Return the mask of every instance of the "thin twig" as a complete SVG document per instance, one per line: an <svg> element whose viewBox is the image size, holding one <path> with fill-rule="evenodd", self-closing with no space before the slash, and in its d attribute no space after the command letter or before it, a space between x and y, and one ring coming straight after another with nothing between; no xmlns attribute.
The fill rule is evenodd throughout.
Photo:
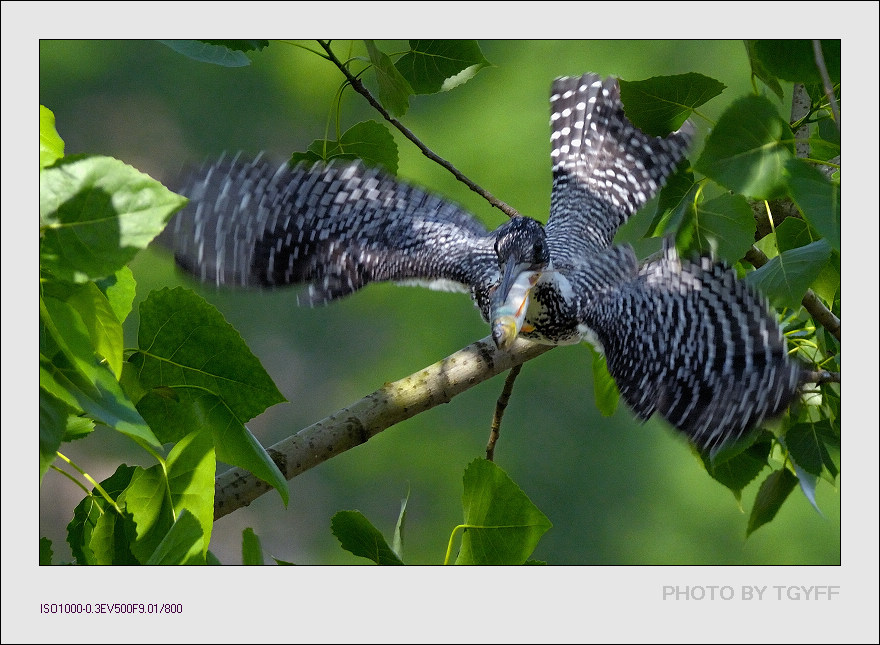
<svg viewBox="0 0 880 645"><path fill-rule="evenodd" d="M813 40L812 42L814 53L815 61L821 76L825 93L829 101L835 122L839 130L841 126L840 121L840 114L833 88L826 66L820 40Z"/></svg>
<svg viewBox="0 0 880 645"><path fill-rule="evenodd" d="M490 435L486 450L486 459L493 462L495 446L500 435L500 428L503 415L509 401L515 381L522 368L521 364L513 367L508 374L502 391L497 401L490 430Z"/></svg>
<svg viewBox="0 0 880 645"><path fill-rule="evenodd" d="M490 193L469 179L449 162L432 151L418 139L418 137L396 119L389 114L381 104L363 84L358 78L353 75L331 50L329 42L318 40L319 44L325 49L331 62L339 68L351 85L353 89L366 98L370 105L380 113L382 117L397 129L408 139L427 157L446 169L461 182L488 201L491 205L499 209L511 218L519 216L518 211L504 202L496 198Z"/></svg>

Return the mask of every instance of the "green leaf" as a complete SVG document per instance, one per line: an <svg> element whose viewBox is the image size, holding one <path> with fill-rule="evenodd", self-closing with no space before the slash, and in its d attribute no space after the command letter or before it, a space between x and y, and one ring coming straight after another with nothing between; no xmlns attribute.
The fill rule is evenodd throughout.
<svg viewBox="0 0 880 645"><path fill-rule="evenodd" d="M55 125L55 118L53 112L40 104L39 140L40 138L40 170L53 164L57 159L64 157L64 143L57 131Z"/></svg>
<svg viewBox="0 0 880 645"><path fill-rule="evenodd" d="M195 430L179 441L171 450L165 464L167 474L168 486L178 520L184 510L190 513L200 522L205 551L210 541L214 518L214 502L216 463L213 435L205 430Z"/></svg>
<svg viewBox="0 0 880 645"><path fill-rule="evenodd" d="M742 258L754 242L756 224L753 212L747 200L741 195L725 194L704 202L698 201L688 212L679 230L676 241L679 251L686 252L708 253L733 265Z"/></svg>
<svg viewBox="0 0 880 645"><path fill-rule="evenodd" d="M778 80L764 65L758 56L755 50L755 44L759 41L749 40L744 41L746 47L750 65L753 76L761 80L776 94L781 102L784 98L784 94L781 86Z"/></svg>
<svg viewBox="0 0 880 645"><path fill-rule="evenodd" d="M776 243L778 251L782 252L801 247L816 241L816 236L809 226L804 220L793 217L787 217L780 225L776 227Z"/></svg>
<svg viewBox="0 0 880 645"><path fill-rule="evenodd" d="M839 406L840 402L839 396L828 386L822 386L826 401L831 399L832 403L828 412L828 418L814 424L815 429L822 443L823 450L821 452L824 467L830 476L830 481L834 481L839 474L840 450L841 439L840 432Z"/></svg>
<svg viewBox="0 0 880 645"><path fill-rule="evenodd" d="M147 469L138 466L132 476L131 481L117 499L117 503L125 507L126 513L130 514L134 525L134 530L129 532L129 543L131 551L139 563L146 564L173 525L174 521L173 501L169 496L168 483L161 466L157 464Z"/></svg>
<svg viewBox="0 0 880 645"><path fill-rule="evenodd" d="M102 512L98 499L91 497L86 497L75 507L72 520L67 525L67 540L75 560L79 565L96 564L96 558L89 545L94 527Z"/></svg>
<svg viewBox="0 0 880 645"><path fill-rule="evenodd" d="M661 237L668 234L675 234L683 221L692 217L694 205L702 189L703 182L695 182L693 173L681 166L669 179L658 196L656 213L644 237Z"/></svg>
<svg viewBox="0 0 880 645"><path fill-rule="evenodd" d="M251 59L242 52L257 49L261 49L267 45L269 41L243 41L239 40L219 41L179 40L160 40L160 42L175 51L194 60L226 67L241 67L250 65Z"/></svg>
<svg viewBox="0 0 880 645"><path fill-rule="evenodd" d="M39 566L47 566L52 564L53 552L51 540L42 536L39 540Z"/></svg>
<svg viewBox="0 0 880 645"><path fill-rule="evenodd" d="M730 190L755 199L773 199L784 195L786 185L784 170L786 162L793 157L793 140L788 124L780 118L775 108L768 99L758 96L747 96L736 101L724 112L708 137L695 169Z"/></svg>
<svg viewBox="0 0 880 645"><path fill-rule="evenodd" d="M138 563L137 559L133 556L130 549L129 538L133 529L129 516L121 516L109 507L97 520L89 544L91 551L96 555L94 564L103 565L130 565Z"/></svg>
<svg viewBox="0 0 880 645"><path fill-rule="evenodd" d="M87 328L91 341L96 353L104 358L117 379L121 378L123 359L123 332L121 323L105 295L94 282L88 282L72 290L67 302L76 309Z"/></svg>
<svg viewBox="0 0 880 645"><path fill-rule="evenodd" d="M56 453L61 444L67 425L67 419L77 411L41 387L39 391L39 455L40 459L39 468L40 481L56 458Z"/></svg>
<svg viewBox="0 0 880 645"><path fill-rule="evenodd" d="M222 46L234 51L248 52L249 51L260 51L269 46L269 40L260 40L256 39L250 40L241 40L227 39L221 40L211 39L207 39L202 41L208 44Z"/></svg>
<svg viewBox="0 0 880 645"><path fill-rule="evenodd" d="M209 543L213 521L214 480L216 464L212 438L208 430L200 429L191 433L178 442L170 452L164 468L160 464L147 469L138 467L133 474L130 483L117 499L131 516L137 532L130 536L131 550L141 563L148 563L158 557L156 553L177 522L187 513L198 525L199 548L203 550L200 556L202 562ZM184 526L175 530L191 537L193 533ZM191 542L186 542L187 554L192 547Z"/></svg>
<svg viewBox="0 0 880 645"><path fill-rule="evenodd" d="M67 528L67 540L77 564L138 564L129 549L127 533L134 530L129 516L120 517L106 500L93 490L92 494L84 498L74 509L73 517ZM110 477L99 483L110 497L116 500L129 484L138 468L121 464Z"/></svg>
<svg viewBox="0 0 880 645"><path fill-rule="evenodd" d="M789 194L810 224L827 240L833 249L839 251L841 244L841 200L840 185L829 180L819 171L801 159L793 158L786 163L785 170Z"/></svg>
<svg viewBox="0 0 880 645"><path fill-rule="evenodd" d="M120 323L125 321L131 311L136 291L136 284L131 270L128 266L124 266L112 275L95 281L98 287L106 297L113 311Z"/></svg>
<svg viewBox="0 0 880 645"><path fill-rule="evenodd" d="M169 565L184 565L205 564L204 552L207 545L207 541L202 533L202 527L197 519L185 509L174 523L145 564L154 566Z"/></svg>
<svg viewBox="0 0 880 645"><path fill-rule="evenodd" d="M791 39L785 40L767 40L754 41L754 52L766 70L778 78L795 83L821 83L822 79L816 61L812 41ZM832 82L839 83L841 78L841 49L840 40L822 40L821 45L824 62Z"/></svg>
<svg viewBox="0 0 880 645"><path fill-rule="evenodd" d="M387 543L381 532L372 525L363 514L358 511L339 511L331 518L331 530L343 548L357 556L366 558L380 565L402 565L403 563L394 551Z"/></svg>
<svg viewBox="0 0 880 645"><path fill-rule="evenodd" d="M784 468L772 472L760 486L748 523L746 535L748 536L756 530L773 519L781 506L798 483L798 478Z"/></svg>
<svg viewBox="0 0 880 645"><path fill-rule="evenodd" d="M40 266L60 279L76 282L101 279L117 272L162 231L171 215L186 204L186 199L173 193L152 178L113 158L96 156L66 157L53 166L40 171Z"/></svg>
<svg viewBox="0 0 880 645"><path fill-rule="evenodd" d="M665 136L681 127L695 108L706 103L723 92L726 86L715 79L696 73L688 73L672 76L660 76L641 81L619 81L621 98L627 116L634 125L652 136Z"/></svg>
<svg viewBox="0 0 880 645"><path fill-rule="evenodd" d="M416 94L430 94L452 89L472 78L479 70L490 64L483 55L477 42L472 40L409 40L410 51L396 61L395 66Z"/></svg>
<svg viewBox="0 0 880 645"><path fill-rule="evenodd" d="M67 442L83 438L95 430L95 422L88 417L76 415L72 415L68 417L62 441Z"/></svg>
<svg viewBox="0 0 880 645"><path fill-rule="evenodd" d="M813 424L807 423L798 423L789 428L785 435L785 443L793 460L807 472L817 476L821 473L823 464L831 461L823 441Z"/></svg>
<svg viewBox="0 0 880 645"><path fill-rule="evenodd" d="M372 40L364 40L378 81L378 97L380 102L392 116L399 117L405 114L409 106L409 98L414 92L407 81L401 74L388 56L377 48Z"/></svg>
<svg viewBox="0 0 880 645"><path fill-rule="evenodd" d="M825 302L829 308L833 308L837 301L837 312L839 315L839 296L841 284L840 269L840 253L834 250L829 261L820 272L816 279L811 284L811 288L816 295ZM831 369L831 371L839 371L839 367L836 369ZM831 351L836 354L836 349Z"/></svg>
<svg viewBox="0 0 880 645"><path fill-rule="evenodd" d="M821 443L820 453L823 467L827 470L829 481L833 482L839 474L840 450L841 445L840 424L840 407L839 384L827 384L820 387L826 407L826 418L816 422L811 422L814 432Z"/></svg>
<svg viewBox="0 0 880 645"><path fill-rule="evenodd" d="M135 366L141 387L151 391L138 402L138 408L160 432L163 442L174 441L190 428L201 427L211 428L217 459L246 469L277 488L286 505L288 498L288 487L285 478L265 450L243 424L270 406L285 400L258 360L249 350L239 334L214 307L192 292L179 287L152 292L140 306L139 351L130 358L130 363Z"/></svg>
<svg viewBox="0 0 880 645"><path fill-rule="evenodd" d="M605 354L596 351L593 346L587 345L592 356L592 368L594 388L594 396L596 405L602 415L608 417L614 414L618 406L620 395L616 383L608 370Z"/></svg>
<svg viewBox="0 0 880 645"><path fill-rule="evenodd" d="M179 287L151 292L139 309L138 352L129 360L137 367L140 381L145 388L165 387L215 394L239 420L246 421L261 413L269 406L286 401L258 360L250 351L240 335L213 306L190 290Z"/></svg>
<svg viewBox="0 0 880 645"><path fill-rule="evenodd" d="M320 161L328 162L334 159L361 159L369 166L380 166L392 174L396 174L398 167L398 149L393 137L386 127L374 121L366 121L354 125L341 136L339 141L315 140L310 144L306 153L294 153L290 159L291 166L301 162L312 163Z"/></svg>
<svg viewBox="0 0 880 645"><path fill-rule="evenodd" d="M403 560L404 535L404 531L406 516L406 510L409 497L409 490L406 497L401 502L401 507L395 529L392 542L392 548L393 550L400 560Z"/></svg>
<svg viewBox="0 0 880 645"><path fill-rule="evenodd" d="M463 499L464 517L464 532L456 564L513 565L521 565L529 558L541 537L552 525L549 520L528 498L503 470L493 463L484 459L476 459L465 470Z"/></svg>
<svg viewBox="0 0 880 645"><path fill-rule="evenodd" d="M245 469L277 489L285 505L289 502L289 487L283 475L266 450L219 396L207 392L182 390L163 386L155 388L142 397L137 406L144 418L148 419L152 427L157 427L162 442L175 442L193 427L211 429L217 460Z"/></svg>
<svg viewBox="0 0 880 645"><path fill-rule="evenodd" d="M93 354L104 359L117 378L121 376L123 357L123 334L122 325L107 298L94 281L80 284L50 280L43 280L42 291L45 298L50 297L63 302L71 308L88 333L88 349L84 338L81 350L83 356L89 356L89 363Z"/></svg>
<svg viewBox="0 0 880 645"><path fill-rule="evenodd" d="M252 528L248 527L242 533L242 564L248 566L260 565L261 566L265 564L260 540Z"/></svg>
<svg viewBox="0 0 880 645"><path fill-rule="evenodd" d="M88 331L77 311L66 302L48 296L40 299L41 345L52 346L59 351L48 356L41 352L40 363L40 385L69 406L84 410L93 418L137 440L144 441L153 446L160 446L159 441L122 390L118 381L105 365L100 364L94 355Z"/></svg>
<svg viewBox="0 0 880 645"><path fill-rule="evenodd" d="M794 467L798 482L803 493L815 510L822 515L815 498L815 490L818 480L818 476L812 474L806 471L795 462Z"/></svg>
<svg viewBox="0 0 880 645"><path fill-rule="evenodd" d="M273 559L277 565L282 566L295 566L297 565L293 562L283 560L273 557Z"/></svg>
<svg viewBox="0 0 880 645"><path fill-rule="evenodd" d="M699 453L705 467L710 476L731 490L738 502L741 501L742 490L757 477L768 464L767 458L772 442L768 439L754 443L737 454L723 456L713 455L709 452Z"/></svg>
<svg viewBox="0 0 880 645"><path fill-rule="evenodd" d="M841 148L840 129L831 117L819 119L815 129L811 130L810 139L810 153L812 158L827 161L835 158L841 156Z"/></svg>
<svg viewBox="0 0 880 645"><path fill-rule="evenodd" d="M825 266L832 254L828 241L820 240L805 246L783 252L755 271L748 273L745 278L747 282L764 294L775 307L787 307L795 310L799 308L806 291Z"/></svg>

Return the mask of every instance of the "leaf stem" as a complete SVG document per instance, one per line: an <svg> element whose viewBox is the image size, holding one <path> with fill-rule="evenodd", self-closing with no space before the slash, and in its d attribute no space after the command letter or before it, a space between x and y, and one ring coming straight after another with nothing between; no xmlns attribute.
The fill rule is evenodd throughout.
<svg viewBox="0 0 880 645"><path fill-rule="evenodd" d="M114 508L118 514L123 515L122 510L103 488L99 483L95 481L92 477L67 457L61 453L56 451L56 455L76 470L93 485L100 495ZM91 492L87 491L90 496Z"/></svg>
<svg viewBox="0 0 880 645"><path fill-rule="evenodd" d="M467 525L457 525L453 530L450 536L446 554L443 565L447 565L451 563L450 562L452 551L455 541L456 536L459 532L463 533L468 527Z"/></svg>
<svg viewBox="0 0 880 645"><path fill-rule="evenodd" d="M83 490L87 496L91 496L93 493L78 480L72 475L66 471L53 464L49 467L54 470L60 474L66 477L77 486ZM98 507L102 514L104 510Z"/></svg>

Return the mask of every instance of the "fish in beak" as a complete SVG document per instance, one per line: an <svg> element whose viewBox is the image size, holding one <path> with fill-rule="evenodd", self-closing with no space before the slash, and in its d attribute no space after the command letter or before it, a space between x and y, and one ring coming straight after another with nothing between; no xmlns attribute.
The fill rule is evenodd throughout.
<svg viewBox="0 0 880 645"><path fill-rule="evenodd" d="M530 292L541 276L541 271L525 269L521 266L510 262L505 265L505 269L501 282L492 297L490 308L490 322L493 340L498 348L505 350L510 347L523 328L528 307Z"/></svg>

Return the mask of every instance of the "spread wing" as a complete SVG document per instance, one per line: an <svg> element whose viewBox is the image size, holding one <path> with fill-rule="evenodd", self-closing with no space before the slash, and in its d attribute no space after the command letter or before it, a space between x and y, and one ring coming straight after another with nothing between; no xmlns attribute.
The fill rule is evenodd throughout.
<svg viewBox="0 0 880 645"><path fill-rule="evenodd" d="M646 264L630 278L583 301L582 320L593 330L603 347L609 369L623 397L636 414L646 419L656 412L685 433L701 448L715 448L734 440L767 419L779 414L789 405L799 385L802 368L788 357L786 344L775 317L769 312L766 301L738 278L733 270L703 257L694 261L680 260L672 247L668 247L661 258Z"/></svg>
<svg viewBox="0 0 880 645"><path fill-rule="evenodd" d="M340 298L376 281L412 281L436 288L470 290L478 302L499 278L492 237L475 217L448 201L397 181L379 170L355 162L295 167L275 166L260 158L249 162L225 158L193 174L179 191L192 201L169 228L178 265L204 281L233 286L270 287L304 284L309 288L299 299L313 305Z"/></svg>
<svg viewBox="0 0 880 645"><path fill-rule="evenodd" d="M625 117L617 80L589 73L578 77L562 77L554 82L551 91L551 156L553 175L550 217L547 226L547 235L555 262L573 262L609 247L618 229L635 212L656 194L684 157L693 134L693 126L687 121L681 129L665 138L646 135Z"/></svg>

